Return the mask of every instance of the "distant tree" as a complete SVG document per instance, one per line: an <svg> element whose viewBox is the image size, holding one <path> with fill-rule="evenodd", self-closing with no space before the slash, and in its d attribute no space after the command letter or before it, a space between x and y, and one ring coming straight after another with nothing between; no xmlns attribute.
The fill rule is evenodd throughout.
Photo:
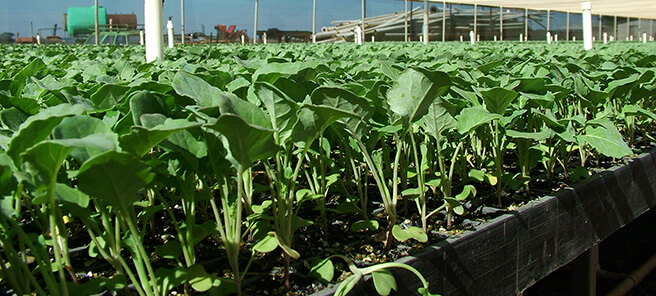
<svg viewBox="0 0 656 296"><path fill-rule="evenodd" d="M0 44L3 44L14 43L14 34L9 32L5 32L0 34Z"/></svg>

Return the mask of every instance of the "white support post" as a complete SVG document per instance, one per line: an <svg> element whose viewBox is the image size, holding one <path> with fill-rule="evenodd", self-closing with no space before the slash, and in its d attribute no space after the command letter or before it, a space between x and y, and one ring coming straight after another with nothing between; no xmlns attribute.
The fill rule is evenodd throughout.
<svg viewBox="0 0 656 296"><path fill-rule="evenodd" d="M408 0L404 0L404 11L405 15L404 20L404 41L407 42L409 41L408 22Z"/></svg>
<svg viewBox="0 0 656 296"><path fill-rule="evenodd" d="M496 42L497 40L497 35L495 35L493 40Z"/></svg>
<svg viewBox="0 0 656 296"><path fill-rule="evenodd" d="M478 5L476 4L474 4L474 17L473 32L469 34L471 35L473 33L474 36L478 34L477 29L477 15Z"/></svg>
<svg viewBox="0 0 656 296"><path fill-rule="evenodd" d="M263 39L263 44L265 44L266 45L268 41L267 40L267 35L265 31L263 34L262 41ZM314 42L316 42L316 36L313 35Z"/></svg>
<svg viewBox="0 0 656 296"><path fill-rule="evenodd" d="M355 39L355 43L359 45L362 44L362 37L361 30L360 26L356 26L355 29L354 35Z"/></svg>
<svg viewBox="0 0 656 296"><path fill-rule="evenodd" d="M365 40L366 35L365 33L366 27L365 23L366 15L366 0L362 0L362 4L361 27L361 31L360 44L364 42Z"/></svg>
<svg viewBox="0 0 656 296"><path fill-rule="evenodd" d="M164 56L163 51L163 21L162 0L145 0L144 3L145 40L146 62L152 62L156 60L163 60Z"/></svg>
<svg viewBox="0 0 656 296"><path fill-rule="evenodd" d="M558 42L558 34L555 34L554 37L554 42Z"/></svg>
<svg viewBox="0 0 656 296"><path fill-rule="evenodd" d="M253 43L256 44L257 42L257 37L258 19L258 14L259 4L259 0L255 0L254 17L254 24L253 39Z"/></svg>
<svg viewBox="0 0 656 296"><path fill-rule="evenodd" d="M552 43L552 39L551 32L547 32L546 35L546 39L548 44L551 44Z"/></svg>
<svg viewBox="0 0 656 296"><path fill-rule="evenodd" d="M167 28L168 46L169 48L173 48L174 46L174 28L173 23L171 17L169 17L169 19L167 23ZM184 37L184 35L181 36Z"/></svg>
<svg viewBox="0 0 656 296"><path fill-rule="evenodd" d="M647 33L645 32L643 32L642 39L643 39L643 43L647 43Z"/></svg>
<svg viewBox="0 0 656 296"><path fill-rule="evenodd" d="M145 45L144 31L142 29L140 32L139 30L140 41L140 45L143 46Z"/></svg>
<svg viewBox="0 0 656 296"><path fill-rule="evenodd" d="M313 3L313 14L312 33L312 42L315 43L316 43L316 32L317 34L316 25L316 20L317 4L317 0L314 0Z"/></svg>
<svg viewBox="0 0 656 296"><path fill-rule="evenodd" d="M503 6L500 6L500 23L499 27L500 33L500 40L503 41L503 10Z"/></svg>
<svg viewBox="0 0 656 296"><path fill-rule="evenodd" d="M428 45L429 41L429 11L428 0L424 0L424 11L423 30L423 43Z"/></svg>
<svg viewBox="0 0 656 296"><path fill-rule="evenodd" d="M522 42L524 41L524 37L523 33L520 33L519 37L519 41Z"/></svg>
<svg viewBox="0 0 656 296"><path fill-rule="evenodd" d="M185 19L184 0L181 0L181 44L185 45Z"/></svg>
<svg viewBox="0 0 656 296"><path fill-rule="evenodd" d="M591 13L591 1L586 1L582 3L582 7L583 29L584 49L589 50L593 48L592 16Z"/></svg>
<svg viewBox="0 0 656 296"><path fill-rule="evenodd" d="M608 35L605 31L603 34L603 43L606 44L608 43Z"/></svg>
<svg viewBox="0 0 656 296"><path fill-rule="evenodd" d="M464 40L463 36L461 34L460 36L459 39L460 37L460 42L463 42Z"/></svg>
<svg viewBox="0 0 656 296"><path fill-rule="evenodd" d="M550 19L551 11L549 10L547 10L547 26L546 30L549 31L550 31L550 27L551 17Z"/></svg>
<svg viewBox="0 0 656 296"><path fill-rule="evenodd" d="M443 5L442 22L442 41L445 42L446 40L446 1L443 1Z"/></svg>
<svg viewBox="0 0 656 296"><path fill-rule="evenodd" d="M523 40L527 41L528 39L528 25L529 19L528 8L526 8L525 11L525 31L524 33L525 39Z"/></svg>
<svg viewBox="0 0 656 296"><path fill-rule="evenodd" d="M99 43L99 24L98 5L98 0L95 0L94 3L94 12L95 16L94 27L95 41L95 45L98 45Z"/></svg>
<svg viewBox="0 0 656 296"><path fill-rule="evenodd" d="M475 38L475 36L474 31L471 31L469 32L470 42L472 45L476 43Z"/></svg>

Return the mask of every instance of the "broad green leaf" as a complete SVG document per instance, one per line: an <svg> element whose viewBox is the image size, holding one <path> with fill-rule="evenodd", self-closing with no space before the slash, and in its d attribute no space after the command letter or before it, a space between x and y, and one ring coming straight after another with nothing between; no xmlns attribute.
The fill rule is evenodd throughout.
<svg viewBox="0 0 656 296"><path fill-rule="evenodd" d="M78 284L71 282L67 282L68 290L71 295L95 295L99 294L104 291L119 291L123 289L127 286L127 280L125 275L117 275L110 278L101 277L89 279L89 281L82 284Z"/></svg>
<svg viewBox="0 0 656 296"><path fill-rule="evenodd" d="M292 129L297 120L297 116L296 114L299 108L295 102L290 99L287 95L274 86L270 84L262 82L255 82L252 87L252 90L255 95L263 104L269 114L272 129L278 132L276 140L277 144L282 145L291 137Z"/></svg>
<svg viewBox="0 0 656 296"><path fill-rule="evenodd" d="M173 240L168 240L167 242L162 245L155 248L155 253L159 256L163 258L170 259L175 259L179 258L182 254L182 248L181 244L177 241Z"/></svg>
<svg viewBox="0 0 656 296"><path fill-rule="evenodd" d="M368 127L367 122L372 116L373 109L369 104L366 99L359 97L347 90L335 87L319 87L312 92L311 99L313 104L333 107L344 111L353 113L357 115L357 117L347 117L337 120L346 126L351 133L362 139L368 134Z"/></svg>
<svg viewBox="0 0 656 296"><path fill-rule="evenodd" d="M298 120L293 129L292 136L292 140L298 147L305 147L313 142L328 126L341 119L346 117L355 118L359 117L356 114L331 107L327 106L303 105L298 112Z"/></svg>
<svg viewBox="0 0 656 296"><path fill-rule="evenodd" d="M470 197L471 196L476 196L477 192L476 188L472 185L465 185L461 193L457 194L455 198L459 201L463 201Z"/></svg>
<svg viewBox="0 0 656 296"><path fill-rule="evenodd" d="M295 250L290 247L290 246L280 239L279 235L276 233L274 233L276 239L278 243L278 245L284 252L285 253L291 257L291 258L298 259L300 258L300 254Z"/></svg>
<svg viewBox="0 0 656 296"><path fill-rule="evenodd" d="M438 101L435 101L429 108L428 112L422 119L424 123L426 130L430 135L439 140L440 138L440 134L445 131L450 130L456 127L457 123L456 121Z"/></svg>
<svg viewBox="0 0 656 296"><path fill-rule="evenodd" d="M473 107L469 107L464 109L460 114L456 116L457 123L456 128L460 134L465 134L471 132L481 125L486 124L494 120L499 120L502 116L498 114L494 114L489 112L481 106L475 106Z"/></svg>
<svg viewBox="0 0 656 296"><path fill-rule="evenodd" d="M250 125L241 118L232 114L225 114L220 116L216 122L212 125L206 125L205 128L214 130L221 134L221 139L228 152L227 158L240 173L251 167L256 161L274 156L279 148L275 143L273 135L275 131L256 126Z"/></svg>
<svg viewBox="0 0 656 296"><path fill-rule="evenodd" d="M80 168L76 177L78 181L78 189L87 194L98 198L118 209L122 208L126 209L139 199L137 192L153 180L154 176L149 166L142 162L130 153L110 151L94 157L85 162Z"/></svg>
<svg viewBox="0 0 656 296"><path fill-rule="evenodd" d="M360 220L355 222L351 225L350 230L352 232L358 232L366 230L374 231L378 229L379 225L378 221L374 220Z"/></svg>
<svg viewBox="0 0 656 296"><path fill-rule="evenodd" d="M506 113L508 106L517 98L519 94L514 91L502 88L495 88L485 91L481 91L484 101L486 108L489 112L502 115Z"/></svg>
<svg viewBox="0 0 656 296"><path fill-rule="evenodd" d="M373 281L376 291L381 295L386 296L390 294L392 290L397 291L397 284L395 279L392 273L385 269L379 269L372 272Z"/></svg>
<svg viewBox="0 0 656 296"><path fill-rule="evenodd" d="M159 114L150 117L157 117L164 120L161 124L148 128L140 126L133 126L130 133L120 137L120 144L123 150L132 153L137 156L140 157L144 156L148 151L173 134L178 131L200 126L200 123L193 123L183 119L175 119L165 118ZM143 115L141 120L144 120Z"/></svg>
<svg viewBox="0 0 656 296"><path fill-rule="evenodd" d="M58 126L53 129L52 134L53 138L57 139L61 143L67 143L75 148L71 153L72 157L82 162L97 154L110 150L117 150L119 146L118 143L118 135L112 132L110 128L102 120L88 116L80 115L71 117L64 118Z"/></svg>
<svg viewBox="0 0 656 296"><path fill-rule="evenodd" d="M155 277L157 281L161 295L169 295L169 292L174 288L183 284L187 281L187 270L181 267L168 268L160 267L155 270Z"/></svg>
<svg viewBox="0 0 656 296"><path fill-rule="evenodd" d="M215 277L207 273L202 265L198 264L195 264L189 267L188 267L186 272L187 276L187 281L192 287L195 291L200 292L205 292L211 289L214 285Z"/></svg>
<svg viewBox="0 0 656 296"><path fill-rule="evenodd" d="M21 155L25 162L26 169L41 178L37 181L44 182L38 185L50 186L54 182L56 182L56 176L64 161L73 149L73 148L55 142L45 141L39 143L25 151Z"/></svg>
<svg viewBox="0 0 656 296"><path fill-rule="evenodd" d="M268 129L272 128L271 121L268 117L265 111L264 111L258 106L248 101L242 99L233 94L221 94L218 98L217 103L221 114L235 114L249 124L263 127Z"/></svg>
<svg viewBox="0 0 656 296"><path fill-rule="evenodd" d="M17 182L16 178L14 175L14 171L17 171L16 168L10 158L4 153L0 153L0 196L8 195L16 188Z"/></svg>
<svg viewBox="0 0 656 296"><path fill-rule="evenodd" d="M580 144L585 143L589 144L593 149L606 156L616 158L623 158L621 157L632 155L632 151L624 141L620 133L615 130L610 130L603 127L589 127L591 126L585 128L585 133L576 137L576 138Z"/></svg>
<svg viewBox="0 0 656 296"><path fill-rule="evenodd" d="M331 282L334 276L334 272L335 268L331 260L329 259L320 260L317 258L313 258L310 264L311 266L308 276L326 282Z"/></svg>
<svg viewBox="0 0 656 296"><path fill-rule="evenodd" d="M60 124L64 117L82 114L84 108L79 105L71 105L63 104L57 106L45 109L35 115L29 117L19 128L18 132L14 133L8 147L6 152L14 161L17 166L21 166L22 159L19 154L37 143L47 138L55 127Z"/></svg>
<svg viewBox="0 0 656 296"><path fill-rule="evenodd" d="M452 197L443 197L444 201L449 205L455 214L459 215L463 215L464 213L464 209L460 200L457 199Z"/></svg>
<svg viewBox="0 0 656 296"><path fill-rule="evenodd" d="M302 65L299 63L269 63L257 68L257 69L252 76L252 81L261 81L270 83L274 83L278 78L296 74L300 72Z"/></svg>
<svg viewBox="0 0 656 296"><path fill-rule="evenodd" d="M167 114L168 108L165 103L161 98L150 91L142 90L144 91L139 91L131 95L129 100L130 110L132 115L133 121L135 125L142 125L140 118L144 114Z"/></svg>
<svg viewBox="0 0 656 296"><path fill-rule="evenodd" d="M76 189L74 189L69 186L65 184L57 183L56 186L56 192L55 199L61 202L73 204L78 206L82 208L88 208L90 200L89 196L83 193Z"/></svg>
<svg viewBox="0 0 656 296"><path fill-rule="evenodd" d="M387 101L392 111L403 120L404 125L406 129L413 123L418 120L426 114L430 105L440 96L444 94L452 84L448 74L441 72L433 72L419 68L409 68L400 74L398 78L387 93Z"/></svg>
<svg viewBox="0 0 656 296"><path fill-rule="evenodd" d="M528 139L538 141L549 139L555 136L555 133L550 129L545 127L539 132L522 132L514 130L506 130L506 135L512 138L523 139Z"/></svg>
<svg viewBox="0 0 656 296"><path fill-rule="evenodd" d="M274 251L278 246L278 242L275 236L275 233L271 232L270 232L261 240L253 246L253 250L254 250L261 253L268 253Z"/></svg>
<svg viewBox="0 0 656 296"><path fill-rule="evenodd" d="M622 109L622 113L624 113L626 117L627 116L643 116L647 118L649 118L653 120L656 120L656 115L654 112L650 111L638 106L632 105L625 105Z"/></svg>
<svg viewBox="0 0 656 296"><path fill-rule="evenodd" d="M28 114L14 107L9 107L11 108L5 109L0 111L0 123L8 128L13 131L17 131L22 123L28 118Z"/></svg>
<svg viewBox="0 0 656 296"><path fill-rule="evenodd" d="M116 107L125 103L126 95L127 91L130 89L128 86L112 84L106 84L101 87L94 93L90 97L91 100L96 108L101 110L105 110L112 109Z"/></svg>
<svg viewBox="0 0 656 296"><path fill-rule="evenodd" d="M402 242L406 241L410 239L414 239L420 242L427 242L428 238L427 234L420 228L415 226L411 226L404 230L400 225L394 225L392 229L392 233L394 237L398 240Z"/></svg>
<svg viewBox="0 0 656 296"><path fill-rule="evenodd" d="M334 294L336 296L347 296L347 295L363 277L362 273L358 271L348 277L340 283Z"/></svg>
<svg viewBox="0 0 656 296"><path fill-rule="evenodd" d="M223 92L219 89L211 85L201 78L189 73L182 71L180 71L175 74L173 81L171 83L174 89L178 94L189 97L195 100L198 105L206 107L217 105L219 97Z"/></svg>

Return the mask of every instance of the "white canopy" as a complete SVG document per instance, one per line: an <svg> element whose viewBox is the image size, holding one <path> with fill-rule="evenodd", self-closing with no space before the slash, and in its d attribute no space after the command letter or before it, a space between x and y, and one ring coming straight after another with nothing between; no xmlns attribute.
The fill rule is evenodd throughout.
<svg viewBox="0 0 656 296"><path fill-rule="evenodd" d="M599 15L619 16L641 18L647 18L656 19L656 0L590 0L592 7L592 14ZM457 1L446 1L447 3L460 4L475 4L489 6L500 6L512 8L526 8L534 10L549 10L580 13L582 10L582 0L459 0ZM428 0L432 3L443 3L443 1L435 0Z"/></svg>

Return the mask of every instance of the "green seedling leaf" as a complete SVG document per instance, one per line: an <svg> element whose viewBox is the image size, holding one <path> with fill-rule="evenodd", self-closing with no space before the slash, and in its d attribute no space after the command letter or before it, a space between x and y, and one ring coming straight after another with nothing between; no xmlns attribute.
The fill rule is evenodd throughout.
<svg viewBox="0 0 656 296"><path fill-rule="evenodd" d="M224 146L228 148L228 153L227 158L239 172L243 172L252 166L256 161L269 158L274 156L279 148L275 143L274 136L274 131L257 126L250 125L241 118L232 114L222 114L219 118L213 125L206 125L205 128L214 130L222 135L221 140Z"/></svg>
<svg viewBox="0 0 656 296"><path fill-rule="evenodd" d="M404 127L408 129L410 125L425 115L426 115L430 106L435 100L446 92L451 85L451 81L448 74L441 72L432 72L425 69L417 68L409 68L401 73L387 93L387 100L391 111L403 120Z"/></svg>
<svg viewBox="0 0 656 296"><path fill-rule="evenodd" d="M296 114L299 108L296 103L292 100L284 93L274 86L267 83L259 82L255 82L251 89L254 94L264 105L269 115L271 122L272 129L278 132L277 139L276 138L278 144L286 143L289 138L291 137L292 129L297 120Z"/></svg>
<svg viewBox="0 0 656 296"><path fill-rule="evenodd" d="M155 277L160 288L160 293L163 295L168 295L170 291L174 288L183 284L187 281L187 271L183 268L179 267L169 268L171 269L159 267L155 272Z"/></svg>
<svg viewBox="0 0 656 296"><path fill-rule="evenodd" d="M458 215L463 215L464 213L464 208L461 203L461 201L455 198L451 197L444 197L445 202L450 206L454 213L455 213Z"/></svg>
<svg viewBox="0 0 656 296"><path fill-rule="evenodd" d="M130 87L122 85L110 84L105 84L89 97L96 108L100 110L107 110L112 109L118 106L123 104L126 98L126 94Z"/></svg>
<svg viewBox="0 0 656 296"><path fill-rule="evenodd" d="M355 286L358 282L362 279L363 275L360 271L358 271L353 274L341 282L336 290L334 295L337 296L347 296L347 295Z"/></svg>
<svg viewBox="0 0 656 296"><path fill-rule="evenodd" d="M292 134L292 141L299 147L303 148L310 144L329 126L338 120L346 117L355 118L359 117L356 114L331 107L327 106L302 105L297 114L298 120L293 129Z"/></svg>
<svg viewBox="0 0 656 296"><path fill-rule="evenodd" d="M647 118L649 118L653 120L656 120L656 114L650 111L638 106L632 105L625 105L622 109L622 113L624 113L626 117L627 116L643 116Z"/></svg>
<svg viewBox="0 0 656 296"><path fill-rule="evenodd" d="M503 115L510 104L520 95L516 92L508 89L500 88L494 88L486 91L481 91L485 104L487 110L492 113Z"/></svg>
<svg viewBox="0 0 656 296"><path fill-rule="evenodd" d="M95 238L98 242L98 244L97 245L95 241L91 241L89 245L88 254L91 258L95 258L99 256L100 256L100 254L99 249L103 249L106 247L106 243L104 239L100 236L99 236Z"/></svg>
<svg viewBox="0 0 656 296"><path fill-rule="evenodd" d="M406 241L410 239L414 239L420 242L424 243L428 241L428 237L426 233L419 227L413 226L408 227L407 229L403 229L400 225L394 225L392 229L392 234L398 241L402 242Z"/></svg>
<svg viewBox="0 0 656 296"><path fill-rule="evenodd" d="M175 75L171 83L174 89L178 94L192 98L198 105L206 107L218 105L219 96L223 94L221 90L211 85L201 78L192 74L183 71L179 71Z"/></svg>
<svg viewBox="0 0 656 296"><path fill-rule="evenodd" d="M149 128L140 126L133 126L131 132L128 134L121 136L119 140L123 150L131 153L139 157L143 156L151 149L176 132L187 129L200 126L200 123L193 123L183 119L174 119L166 118L158 114L152 114L148 116L142 116L142 120L151 120L149 118L157 117L164 120L162 123Z"/></svg>
<svg viewBox="0 0 656 296"><path fill-rule="evenodd" d="M442 296L439 294L434 294L430 293L429 289L425 287L422 287L418 288L418 293L422 296Z"/></svg>
<svg viewBox="0 0 656 296"><path fill-rule="evenodd" d="M155 253L159 256L163 258L170 259L174 259L179 258L182 254L182 248L181 244L177 241L173 240L168 240L167 242L162 245L155 248Z"/></svg>
<svg viewBox="0 0 656 296"><path fill-rule="evenodd" d="M88 208L90 200L89 196L65 184L57 183L56 186L56 192L55 199L61 202L70 204L75 205L81 208Z"/></svg>
<svg viewBox="0 0 656 296"><path fill-rule="evenodd" d="M71 117L64 118L58 126L53 129L52 134L53 138L58 139L60 143L66 143L75 144L75 149L71 152L71 156L82 163L91 157L106 151L119 149L118 137L102 120L88 116L80 115Z"/></svg>
<svg viewBox="0 0 656 296"><path fill-rule="evenodd" d="M465 185L461 193L457 195L456 195L455 199L459 201L463 201L470 197L471 196L472 197L476 196L477 192L475 187L472 185Z"/></svg>
<svg viewBox="0 0 656 296"><path fill-rule="evenodd" d="M569 170L569 180L573 182L577 182L580 180L590 177L590 175L588 171L585 167L580 167L580 166L573 169Z"/></svg>
<svg viewBox="0 0 656 296"><path fill-rule="evenodd" d="M485 171L481 170L473 169L469 171L468 176L470 178L474 180L479 182L483 182L485 178Z"/></svg>
<svg viewBox="0 0 656 296"><path fill-rule="evenodd" d="M456 121L440 103L441 101L436 101L429 107L428 112L422 119L426 128L426 131L435 138L439 139L440 134L445 131L450 130L456 127L457 123Z"/></svg>
<svg viewBox="0 0 656 296"><path fill-rule="evenodd" d="M102 292L103 290L108 291L118 291L125 288L127 284L126 277L123 275L118 275L111 278L112 279L103 277L97 278L93 278L86 282L82 284L78 284L70 282L67 282L68 290L71 295L96 295Z"/></svg>
<svg viewBox="0 0 656 296"><path fill-rule="evenodd" d="M592 127L588 126L585 130L585 134L577 136L576 138L580 145L583 143L587 143L594 149L605 156L617 158L623 158L621 157L632 155L632 151L624 141L620 133L616 130L610 130L603 127Z"/></svg>
<svg viewBox="0 0 656 296"><path fill-rule="evenodd" d="M130 110L132 115L133 121L135 125L142 125L140 117L145 114L167 114L168 108L163 100L153 92L145 90L141 90L131 95L129 101Z"/></svg>
<svg viewBox="0 0 656 296"><path fill-rule="evenodd" d="M119 208L123 208L127 209L133 203L138 200L137 191L153 180L154 176L149 167L131 154L120 152L110 151L91 158L82 165L77 174L78 183L78 189L87 194L99 198L109 205Z"/></svg>
<svg viewBox="0 0 656 296"><path fill-rule="evenodd" d="M278 242L275 236L275 233L271 232L269 232L265 237L253 246L253 250L262 253L268 253L274 251L278 246Z"/></svg>
<svg viewBox="0 0 656 296"><path fill-rule="evenodd" d="M379 225L378 221L374 220L360 220L355 222L351 225L350 230L352 232L359 232L367 230L370 231L374 231L379 229Z"/></svg>
<svg viewBox="0 0 656 296"><path fill-rule="evenodd" d="M187 276L187 281L192 287L195 291L200 292L205 292L211 289L214 285L216 278L212 275L208 274L205 270L201 264L195 264L187 268L186 272Z"/></svg>
<svg viewBox="0 0 656 296"><path fill-rule="evenodd" d="M39 186L45 186L49 187L52 183L56 181L56 176L64 161L73 149L58 143L44 141L30 148L20 156L25 160L26 170L37 176L38 180ZM33 202L37 204L45 203L49 200L42 200L38 198ZM47 188L49 194L51 189Z"/></svg>
<svg viewBox="0 0 656 296"><path fill-rule="evenodd" d="M342 88L332 87L319 87L312 92L311 101L316 105L327 106L355 114L358 117L345 117L337 121L345 125L351 133L362 139L367 135L369 127L367 122L373 113L373 109L367 100L357 96L351 92Z"/></svg>
<svg viewBox="0 0 656 296"><path fill-rule="evenodd" d="M456 116L457 123L456 128L460 134L464 134L472 132L478 127L482 125L501 118L502 116L498 114L494 114L489 112L481 106L476 106L470 107L464 109L460 114Z"/></svg>
<svg viewBox="0 0 656 296"><path fill-rule="evenodd" d="M20 154L37 143L47 138L55 127L60 124L63 118L75 115L80 115L85 109L79 105L71 105L63 104L57 106L45 109L35 115L31 116L21 124L18 131L14 133L10 141L6 154L11 157L16 166L22 166L22 160Z"/></svg>
<svg viewBox="0 0 656 296"><path fill-rule="evenodd" d="M334 276L334 272L335 268L331 260L329 259L320 260L317 258L313 258L310 263L311 267L308 276L320 280L324 282L331 282Z"/></svg>
<svg viewBox="0 0 656 296"><path fill-rule="evenodd" d="M300 254L295 250L294 250L288 245L281 240L277 233L274 232L274 235L276 239L278 244L284 252L292 258L294 259L298 259L300 258Z"/></svg>
<svg viewBox="0 0 656 296"><path fill-rule="evenodd" d="M549 139L555 136L555 132L548 128L544 128L538 132L523 132L512 130L506 130L506 135L512 138L521 139L527 139L537 141L541 141Z"/></svg>
<svg viewBox="0 0 656 296"><path fill-rule="evenodd" d="M396 281L392 273L385 269L379 269L372 272L373 281L377 292L381 295L386 296L390 294L392 290L397 291L397 286Z"/></svg>
<svg viewBox="0 0 656 296"><path fill-rule="evenodd" d="M296 197L297 204L299 205L306 201L316 200L317 199L325 197L321 194L314 194L311 190L307 189L299 189L301 190L297 190L295 195Z"/></svg>

